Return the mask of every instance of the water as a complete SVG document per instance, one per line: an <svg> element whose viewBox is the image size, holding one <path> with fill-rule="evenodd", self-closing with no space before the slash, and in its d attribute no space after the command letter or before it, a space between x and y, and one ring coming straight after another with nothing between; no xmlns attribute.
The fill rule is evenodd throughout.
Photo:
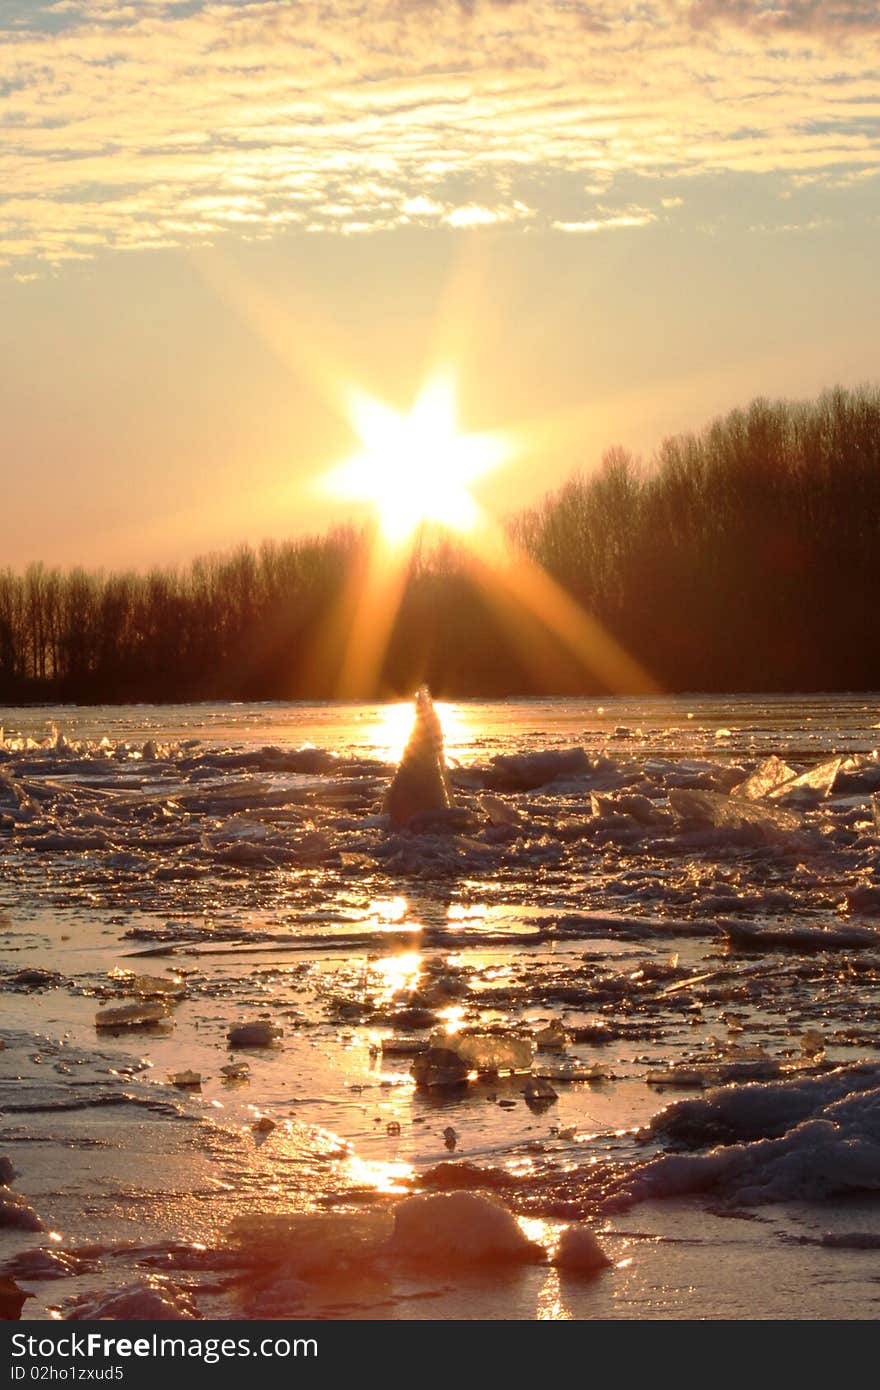
<svg viewBox="0 0 880 1390"><path fill-rule="evenodd" d="M875 1316L870 1250L820 1243L827 1235L880 1237L879 1213L864 1185L818 1195L766 1168L753 1135L742 1135L751 1184L729 1172L672 1196L666 1169L645 1167L677 1147L662 1127L639 1143L633 1134L680 1094L675 1068L716 1080L794 1076L880 1058L872 999L880 969L871 934L880 856L874 813L880 697L839 695L478 702L439 706L462 814L454 824L392 834L375 813L409 729L410 707L281 704L0 709L0 934L2 1151L19 1170L14 1186L42 1217L44 1231L0 1231L33 1317L66 1315L78 1300L164 1277L208 1315L437 1317ZM564 1220L583 1219L599 1232L615 1268L585 1283L540 1266L503 1277L381 1267L353 1281L293 1279L277 1252L256 1280L226 1239L231 1223L249 1213L368 1211L430 1185L430 1172L451 1159L474 1163L535 1237L551 1249ZM415 1090L406 1056L381 1052L383 1039L496 1023L533 1032L559 1017L574 1038L568 1051L606 1079L554 1083L559 1098L543 1111L523 1103L523 1077L473 1081L453 1093ZM731 788L773 753L800 772L838 753L845 757L829 799L795 795L787 819L728 828L675 812L675 796L699 793L726 809ZM95 1031L97 1009L132 1001L128 972L179 979L185 992L158 1028ZM729 921L766 930L868 928L868 947L733 951L722 928ZM228 1027L263 1014L284 1030L275 1048L229 1052ZM72 1253L61 1279L35 1277L34 1248ZM499 797L516 823L491 825L481 798ZM633 1173L667 1195L632 1204ZM203 1078L199 1090L177 1090L167 1078L190 1068ZM249 1080L225 1080L229 1059L249 1061ZM25 966L57 972L43 981L16 977ZM859 1142L871 1146L873 1129L858 1110ZM419 1008L431 1026L415 1028L401 1011ZM698 1157L719 1137L707 1126Z"/></svg>

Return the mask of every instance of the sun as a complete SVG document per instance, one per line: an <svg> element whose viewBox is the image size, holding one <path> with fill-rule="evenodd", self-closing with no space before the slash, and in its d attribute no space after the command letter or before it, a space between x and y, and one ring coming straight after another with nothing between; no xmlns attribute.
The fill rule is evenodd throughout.
<svg viewBox="0 0 880 1390"><path fill-rule="evenodd" d="M361 391L351 392L348 411L364 450L330 474L330 487L337 495L374 504L385 538L394 543L404 542L425 522L459 533L473 529L479 517L479 507L471 492L472 484L507 458L509 447L499 434L458 432L455 391L449 377L437 377L421 390L409 414L401 414Z"/></svg>

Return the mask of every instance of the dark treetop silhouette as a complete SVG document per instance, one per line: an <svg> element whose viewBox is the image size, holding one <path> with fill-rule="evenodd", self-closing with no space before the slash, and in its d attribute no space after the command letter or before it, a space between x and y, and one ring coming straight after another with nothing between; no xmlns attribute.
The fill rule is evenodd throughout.
<svg viewBox="0 0 880 1390"><path fill-rule="evenodd" d="M855 391L834 390L807 404L759 401L710 425L702 433L667 439L647 467L615 448L591 475L576 475L539 505L508 522L511 539L540 564L668 690L877 689L880 685L880 643L875 639L880 598L880 391L868 387ZM182 570L106 574L33 565L23 574L0 572L0 701L67 700L82 701L329 698L335 695L345 633L345 602L370 544L368 533L340 527L324 535L201 558ZM452 540L414 551L382 668L363 698L411 691L424 680L445 696L600 692L595 675L526 617L490 601Z"/></svg>

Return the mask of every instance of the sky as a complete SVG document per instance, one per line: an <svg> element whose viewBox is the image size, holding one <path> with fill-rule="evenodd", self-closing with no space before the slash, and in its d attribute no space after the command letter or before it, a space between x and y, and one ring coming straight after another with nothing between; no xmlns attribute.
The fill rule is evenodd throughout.
<svg viewBox="0 0 880 1390"><path fill-rule="evenodd" d="M438 367L455 375L462 428L503 431L516 444L509 461L480 483L481 502L498 515L532 503L576 468L591 471L612 444L649 459L665 435L695 428L756 396L809 398L825 388L880 380L880 5L872 0L466 0L0 0L0 471L5 519L0 565L146 566L181 562L198 553L316 530L363 513L320 485L327 471L356 449L345 389L354 384L403 411Z"/></svg>

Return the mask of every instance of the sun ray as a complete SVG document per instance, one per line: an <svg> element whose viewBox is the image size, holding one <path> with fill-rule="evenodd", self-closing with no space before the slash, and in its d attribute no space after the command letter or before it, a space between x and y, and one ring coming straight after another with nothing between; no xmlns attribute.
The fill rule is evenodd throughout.
<svg viewBox="0 0 880 1390"><path fill-rule="evenodd" d="M438 370L420 391L408 414L401 414L351 382L341 369L341 355L328 342L315 315L314 332L295 331L276 301L217 251L200 258L198 270L227 304L236 310L285 365L348 419L362 445L361 451L322 477L320 487L339 499L371 503L379 522L326 621L312 656L322 671L336 667L335 692L341 698L367 697L380 690L383 665L417 545L426 529L454 533L471 575L508 628L527 618L574 658L576 664L614 691L655 692L659 686L604 626L524 551L513 546L503 527L487 516L472 490L488 472L515 456L537 455L560 439L580 433L585 408L526 420L518 430L466 433L458 429L455 384L450 371ZM553 657L548 640L530 642L525 631L517 633L517 644L524 655L531 644L535 661ZM447 342L462 341L458 316L447 310L441 317ZM463 276L461 284L470 284L474 276Z"/></svg>

